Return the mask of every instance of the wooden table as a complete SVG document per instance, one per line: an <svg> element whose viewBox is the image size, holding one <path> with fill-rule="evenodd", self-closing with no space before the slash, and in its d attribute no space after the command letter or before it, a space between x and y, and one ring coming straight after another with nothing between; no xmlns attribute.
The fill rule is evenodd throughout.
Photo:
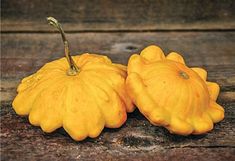
<svg viewBox="0 0 235 161"><path fill-rule="evenodd" d="M200 1L168 0L135 0L101 1L95 0L89 1L81 0L77 1L73 0L64 1L60 0L36 0L32 1L28 0L21 1L15 0L2 0L1 67L1 131L0 135L1 151L1 160L135 160L174 160L178 161L185 160L227 160L235 160L235 37L235 4L233 0ZM218 82L222 88L217 102L225 108L225 119L216 125L212 131L204 135L183 137L171 134L163 128L151 125L137 110L130 114L126 123L120 129L105 129L97 139L87 139L81 142L75 142L61 129L49 134L43 133L41 129L30 125L26 117L17 116L12 108L11 103L16 93L16 88L22 78L37 71L44 63L54 60L63 56L63 46L59 34L46 24L45 16L54 16L60 20L66 30L73 54L79 54L84 52L99 53L109 56L114 62L126 64L131 54L138 53L147 45L154 44L161 46L165 52L176 51L182 54L190 67L199 66L208 70L208 80Z"/></svg>

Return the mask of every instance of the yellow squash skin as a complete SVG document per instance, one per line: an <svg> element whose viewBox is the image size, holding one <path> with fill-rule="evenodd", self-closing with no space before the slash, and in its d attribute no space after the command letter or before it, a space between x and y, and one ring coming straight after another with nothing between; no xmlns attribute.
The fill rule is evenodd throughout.
<svg viewBox="0 0 235 161"><path fill-rule="evenodd" d="M183 57L174 52L165 57L163 52L159 47L151 45L143 50L140 55L135 54L130 57L128 64L128 75L126 83L128 93L135 104L143 115L153 124L159 126L163 126L173 133L181 135L198 134L203 134L213 129L213 123L221 121L224 117L224 109L219 105L216 102L219 92L219 86L215 83L206 81L207 73L203 68L190 68L186 66Z"/></svg>
<svg viewBox="0 0 235 161"><path fill-rule="evenodd" d="M118 128L126 121L127 117L126 111L130 112L134 110L133 105L126 92L125 88L126 66L118 64L114 64L105 56L90 54L83 54L79 56L72 57L79 68L79 73L74 76L70 76L66 75L68 67L67 60L64 58L45 64L41 69L34 74L23 79L17 90L18 94L13 102L13 107L17 114L22 115L29 115L29 119L30 123L36 126L40 126L44 132L50 133L58 128L63 127L73 139L79 141L84 139L87 137L95 138L99 135L104 127L113 128Z"/></svg>

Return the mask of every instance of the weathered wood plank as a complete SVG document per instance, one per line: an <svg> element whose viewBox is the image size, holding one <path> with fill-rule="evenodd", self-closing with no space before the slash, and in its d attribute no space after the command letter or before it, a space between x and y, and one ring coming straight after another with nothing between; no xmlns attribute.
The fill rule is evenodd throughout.
<svg viewBox="0 0 235 161"><path fill-rule="evenodd" d="M11 31L52 31L44 19L48 16L55 16L62 22L67 31L99 31L136 30L158 30L197 29L235 29L235 2L232 0L213 0L197 0L192 2L183 0L117 0L113 1L109 0L94 0L90 1L82 0L69 0L65 1L61 0L33 0L35 1L27 0L22 1L14 0L2 0L1 4L2 14L2 31L6 32Z"/></svg>
<svg viewBox="0 0 235 161"><path fill-rule="evenodd" d="M3 160L12 160L12 161L16 160L23 161L38 160L39 157L41 161L42 160L58 160L65 161L69 160L96 161L101 161L105 160L112 161L154 161L158 160L163 161L177 161L182 160L199 161L197 160L204 161L220 161L224 160L229 161L233 161L235 158L235 152L234 148L192 148L184 148L164 149L157 151L150 152L148 151L135 151L127 152L129 151L122 152L114 150L110 150L105 147L91 147L95 150L91 152L88 148L84 149L75 147L71 148L71 151L61 146L57 149L46 146L43 148L51 148L51 150L47 153L42 154L39 150L32 152L28 149L25 151L28 153L22 152L23 148L15 151L11 150L6 151L2 157Z"/></svg>
<svg viewBox="0 0 235 161"><path fill-rule="evenodd" d="M180 53L184 56L187 63L192 66L215 65L229 65L234 64L235 58L235 48L234 44L235 40L235 32L149 32L138 33L134 32L135 33L79 33L67 34L70 42L72 53L82 53L87 52L104 54L109 56L116 62L126 64L130 55L134 53L138 53L145 47L152 44L156 44L162 47L166 54L170 51L175 51ZM11 60L20 66L19 62L23 64L25 63L38 64L32 61L41 61L41 59L45 59L52 60L63 56L63 46L59 33L55 34L1 34L2 42L2 58L15 58ZM11 64L13 62L7 62L7 64ZM43 61L37 65L42 65ZM21 57L21 60L17 59Z"/></svg>
<svg viewBox="0 0 235 161"><path fill-rule="evenodd" d="M73 53L78 53L86 52L101 53L107 55L115 62L126 64L129 58L132 53L138 53L146 46L150 44L159 44L167 54L170 51L176 51L182 53L186 61L189 66L201 66L208 70L208 80L218 82L221 86L222 93L220 98L230 102L234 101L235 83L235 68L234 64L235 60L235 48L234 44L235 40L235 32L170 32L164 33L158 32L152 33L144 32L142 33L84 33L68 34L68 35ZM14 98L16 86L22 78L33 73L41 67L45 63L61 57L63 56L63 46L59 34L2 34L2 45L1 68L2 76L1 91L2 95L1 99L4 101L10 101Z"/></svg>
<svg viewBox="0 0 235 161"><path fill-rule="evenodd" d="M137 110L133 113L129 115L128 119L125 125L118 129L105 129L103 133L96 139L87 139L81 142L74 142L62 129L50 134L45 134L40 129L29 124L26 118L17 116L9 105L6 104L1 106L1 136L0 134L2 149L1 147L2 160L12 160L20 158L22 160L31 160L38 159L38 155L42 160L61 159L59 160L89 159L94 160L153 160L184 160L232 160L235 156L235 147L234 124L235 119L226 115L225 120L220 123L216 124L214 130L207 134L198 136L192 136L184 137L170 134L168 131L163 128L151 125ZM234 113L234 102L231 108L226 108L227 113Z"/></svg>

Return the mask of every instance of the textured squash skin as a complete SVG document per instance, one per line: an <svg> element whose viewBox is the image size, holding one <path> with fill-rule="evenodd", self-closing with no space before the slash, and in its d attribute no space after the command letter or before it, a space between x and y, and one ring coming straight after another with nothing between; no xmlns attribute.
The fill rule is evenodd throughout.
<svg viewBox="0 0 235 161"><path fill-rule="evenodd" d="M64 58L45 64L41 69L34 74L23 79L17 90L18 94L13 102L13 107L17 114L22 115L29 115L29 119L30 123L36 126L41 126L42 130L48 133L53 131L62 126L73 139L79 141L84 139L87 137L95 138L99 135L104 127L113 128L118 128L126 121L127 117L126 111L130 112L134 110L133 105L125 90L126 66L118 64L114 64L105 56L90 54L83 54L80 56L74 56L73 59L81 71L75 76L69 76L66 74L68 67L67 60Z"/></svg>
<svg viewBox="0 0 235 161"><path fill-rule="evenodd" d="M169 130L172 133L183 135L196 134L203 134L213 129L213 123L221 121L224 117L224 109L215 102L219 93L219 86L215 83L206 81L207 73L203 68L188 68L185 64L184 59L178 54L174 52L171 53L166 57L161 49L156 46L149 46L142 51L140 55L135 54L130 57L128 64L128 76L126 81L127 91L134 103L145 117L153 124L159 126L163 126Z"/></svg>

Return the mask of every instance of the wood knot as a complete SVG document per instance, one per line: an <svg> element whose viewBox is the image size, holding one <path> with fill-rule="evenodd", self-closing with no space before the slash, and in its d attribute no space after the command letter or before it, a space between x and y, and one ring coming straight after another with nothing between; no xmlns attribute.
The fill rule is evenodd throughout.
<svg viewBox="0 0 235 161"><path fill-rule="evenodd" d="M130 147L147 147L153 145L151 140L147 139L149 138L145 138L134 136L126 136L122 138L121 138L120 142L124 145Z"/></svg>
<svg viewBox="0 0 235 161"><path fill-rule="evenodd" d="M138 48L134 46L127 46L126 49L132 51L132 50L136 50Z"/></svg>

